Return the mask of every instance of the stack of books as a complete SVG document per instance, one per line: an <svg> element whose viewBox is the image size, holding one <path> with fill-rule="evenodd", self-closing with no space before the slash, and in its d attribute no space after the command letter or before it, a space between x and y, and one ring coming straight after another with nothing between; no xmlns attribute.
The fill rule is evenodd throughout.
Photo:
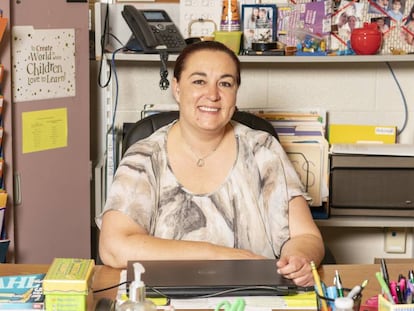
<svg viewBox="0 0 414 311"><path fill-rule="evenodd" d="M4 222L5 224L5 212L7 200L7 193L4 187L3 170L4 165L2 140L3 136L3 120L2 116L3 104L3 97L1 88L5 70L4 66L0 63L0 263L4 263L6 260L7 251L10 243L10 240L5 237L7 237ZM0 15L0 43L7 28L8 23L8 19Z"/></svg>

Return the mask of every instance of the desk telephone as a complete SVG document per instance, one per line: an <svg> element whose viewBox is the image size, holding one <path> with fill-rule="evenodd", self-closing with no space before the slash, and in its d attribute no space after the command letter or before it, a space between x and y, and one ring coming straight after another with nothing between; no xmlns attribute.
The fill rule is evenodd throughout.
<svg viewBox="0 0 414 311"><path fill-rule="evenodd" d="M122 12L122 15L132 32L133 36L127 46L127 48L145 53L157 53L164 51L171 53L179 53L187 45L179 30L168 15L164 10L139 10L131 5L125 5ZM134 38L137 42L132 43L139 46L131 47L131 42Z"/></svg>

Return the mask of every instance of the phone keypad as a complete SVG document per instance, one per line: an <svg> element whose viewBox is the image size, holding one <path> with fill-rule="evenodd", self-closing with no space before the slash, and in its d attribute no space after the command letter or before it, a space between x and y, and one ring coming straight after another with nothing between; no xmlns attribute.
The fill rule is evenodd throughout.
<svg viewBox="0 0 414 311"><path fill-rule="evenodd" d="M158 42L161 42L166 45L167 49L174 49L178 51L182 49L186 44L184 40L179 32L175 26L165 25L160 23L156 25L151 25L152 30L158 40Z"/></svg>

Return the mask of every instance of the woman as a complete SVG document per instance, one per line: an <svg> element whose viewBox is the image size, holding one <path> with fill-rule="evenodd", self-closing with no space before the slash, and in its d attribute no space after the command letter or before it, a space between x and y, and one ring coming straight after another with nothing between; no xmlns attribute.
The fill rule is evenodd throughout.
<svg viewBox="0 0 414 311"><path fill-rule="evenodd" d="M299 180L283 149L274 137L262 131L256 131L230 120L236 108L236 97L240 82L240 64L236 55L223 44L213 41L205 41L187 46L179 56L175 64L172 92L180 108L180 119L160 129L147 139L138 142L129 148L119 166L108 196L104 213L97 221L101 229L100 240L100 254L104 263L116 267L126 267L127 260L194 259L246 259L279 258L276 267L280 273L302 286L312 285L313 281L309 261L320 263L324 254L324 248L320 233L312 218Z"/></svg>

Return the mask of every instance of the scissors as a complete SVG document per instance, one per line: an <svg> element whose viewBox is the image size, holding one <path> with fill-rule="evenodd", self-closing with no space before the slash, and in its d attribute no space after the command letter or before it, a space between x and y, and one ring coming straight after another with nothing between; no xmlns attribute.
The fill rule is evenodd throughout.
<svg viewBox="0 0 414 311"><path fill-rule="evenodd" d="M244 299L240 298L239 298L232 304L228 301L224 301L218 304L216 308L215 307L215 311L220 311L218 310L224 309L224 311L244 311L246 305Z"/></svg>

